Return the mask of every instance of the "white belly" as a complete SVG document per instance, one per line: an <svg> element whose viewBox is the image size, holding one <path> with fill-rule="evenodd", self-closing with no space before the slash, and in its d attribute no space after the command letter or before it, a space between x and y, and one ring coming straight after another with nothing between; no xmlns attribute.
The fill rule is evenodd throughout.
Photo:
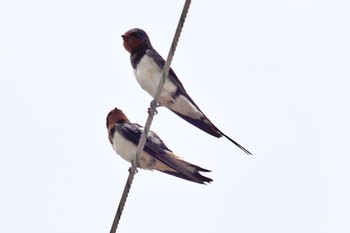
<svg viewBox="0 0 350 233"><path fill-rule="evenodd" d="M113 143L113 147L117 154L118 154L124 159L129 162L131 162L135 157L137 148L134 144L127 140L123 137L116 131L114 134Z"/></svg>
<svg viewBox="0 0 350 233"><path fill-rule="evenodd" d="M167 78L166 78L162 92L160 97L158 101L162 105L166 107L182 114L189 117L197 119L201 118L203 115L187 98L181 95L174 99L173 96L177 89L176 85ZM162 76L162 69L155 63L153 59L146 55L144 55L137 66L137 70L134 68L134 74L137 80L141 87L153 97L155 96L160 80Z"/></svg>
<svg viewBox="0 0 350 233"><path fill-rule="evenodd" d="M137 67L137 71L135 68L134 70L134 74L137 80L141 87L153 97L155 96L160 80L162 76L162 69L156 64L152 58L146 55L144 55L142 59L140 61ZM164 98L170 98L171 94L175 92L177 88L172 82L167 79L166 78L161 96Z"/></svg>
<svg viewBox="0 0 350 233"><path fill-rule="evenodd" d="M135 159L136 152L137 150L137 146L123 137L116 131L114 134L113 141L113 148L116 152L119 155L125 160L130 163ZM157 161L145 151L142 151L139 158L139 163L140 167L144 169L148 169L152 170L157 163Z"/></svg>

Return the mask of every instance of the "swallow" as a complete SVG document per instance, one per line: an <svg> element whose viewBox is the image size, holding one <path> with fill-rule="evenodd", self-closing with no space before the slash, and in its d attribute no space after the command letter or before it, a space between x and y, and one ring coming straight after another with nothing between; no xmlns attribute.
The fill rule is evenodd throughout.
<svg viewBox="0 0 350 233"><path fill-rule="evenodd" d="M143 89L153 97L155 96L162 74L165 61L157 51L153 47L148 36L144 30L136 28L128 31L123 35L122 34L124 48L130 53L130 58L133 71L137 81ZM219 138L223 136L233 143L247 154L252 155L249 151L218 129L198 107L186 91L184 87L174 72L170 67L169 73L165 81L164 86L158 101L160 106L164 106L169 109L183 119L207 133L215 137Z"/></svg>
<svg viewBox="0 0 350 233"><path fill-rule="evenodd" d="M183 179L202 184L209 183L213 180L200 174L199 172L210 172L210 170L205 169L185 161L181 159L168 148L157 134L152 131L149 131L144 148L140 155L138 163L140 168L148 170L157 170ZM116 153L120 155L125 160L131 163L135 157L139 141L143 131L143 127L139 124L130 122L122 110L115 108L109 112L106 120L106 124L108 131L108 137L111 144Z"/></svg>

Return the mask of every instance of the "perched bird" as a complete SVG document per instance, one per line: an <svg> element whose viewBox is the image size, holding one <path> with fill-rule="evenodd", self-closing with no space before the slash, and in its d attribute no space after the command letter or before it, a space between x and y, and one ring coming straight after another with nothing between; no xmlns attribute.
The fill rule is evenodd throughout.
<svg viewBox="0 0 350 233"><path fill-rule="evenodd" d="M211 171L200 167L182 160L167 147L158 135L151 131L149 131L145 146L139 157L139 167L143 169L152 170L157 170L184 179L198 183L203 184L206 182L210 183L213 180L200 174L199 172L209 172ZM131 123L122 111L122 110L116 108L108 113L106 121L108 132L108 137L113 148L122 158L131 163L135 157L137 149L137 147L143 131L143 127L135 123Z"/></svg>
<svg viewBox="0 0 350 233"><path fill-rule="evenodd" d="M149 37L144 30L136 28L128 31L123 35L122 34L124 48L130 53L131 64L136 78L141 87L153 97L154 97L162 75L162 71L165 61L152 46ZM159 104L166 107L185 120L195 126L209 134L218 138L224 136L247 154L251 154L248 150L226 135L215 126L205 115L199 108L188 94L173 70L169 69L169 74L165 81L164 86L159 99Z"/></svg>

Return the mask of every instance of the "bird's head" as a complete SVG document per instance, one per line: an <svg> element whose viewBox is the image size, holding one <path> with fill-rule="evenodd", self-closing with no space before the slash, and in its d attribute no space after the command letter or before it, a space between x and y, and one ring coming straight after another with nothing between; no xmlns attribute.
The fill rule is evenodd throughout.
<svg viewBox="0 0 350 233"><path fill-rule="evenodd" d="M140 49L143 49L152 48L152 46L148 36L144 30L136 28L134 29L128 30L123 36L122 34L123 41L123 45L126 50L131 53L132 53Z"/></svg>
<svg viewBox="0 0 350 233"><path fill-rule="evenodd" d="M117 123L129 122L129 120L122 111L123 110L117 109L119 108L115 108L109 112L106 119L106 125L108 130L111 126L112 126Z"/></svg>

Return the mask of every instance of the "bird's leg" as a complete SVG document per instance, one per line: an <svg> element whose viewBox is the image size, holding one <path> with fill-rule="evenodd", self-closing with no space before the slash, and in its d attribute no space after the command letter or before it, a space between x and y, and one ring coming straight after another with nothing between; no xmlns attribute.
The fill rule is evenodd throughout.
<svg viewBox="0 0 350 233"><path fill-rule="evenodd" d="M128 170L131 175L132 171L133 167L129 167L129 168ZM138 171L136 167L135 169L135 173L139 172Z"/></svg>
<svg viewBox="0 0 350 233"><path fill-rule="evenodd" d="M161 106L161 105L153 100L152 100L150 104L150 108L149 106L147 113L148 111L148 114L151 114L151 110L154 109L154 114L155 116L158 112L156 108L160 106Z"/></svg>

